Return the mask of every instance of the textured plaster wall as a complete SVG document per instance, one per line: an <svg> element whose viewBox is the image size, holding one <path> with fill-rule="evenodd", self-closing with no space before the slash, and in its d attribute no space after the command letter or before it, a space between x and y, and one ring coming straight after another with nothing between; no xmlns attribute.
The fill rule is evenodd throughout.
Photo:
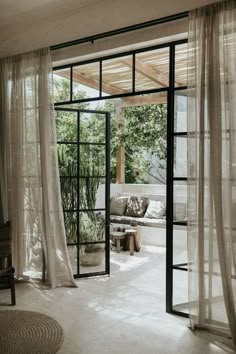
<svg viewBox="0 0 236 354"><path fill-rule="evenodd" d="M0 57L28 51L38 48L55 44L87 36L154 19L178 13L202 6L209 3L216 2L215 0L152 0L91 0L87 1L71 0L64 1L60 0L44 0L39 2L23 0L19 2L15 0L4 0L1 2L0 23Z"/></svg>

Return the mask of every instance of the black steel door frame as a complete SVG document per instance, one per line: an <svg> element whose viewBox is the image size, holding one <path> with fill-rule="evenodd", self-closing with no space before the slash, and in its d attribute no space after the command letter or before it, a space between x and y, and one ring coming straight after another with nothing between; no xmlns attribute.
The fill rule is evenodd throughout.
<svg viewBox="0 0 236 354"><path fill-rule="evenodd" d="M173 270L187 271L186 265L180 267L174 264L173 257L173 249L174 245L173 240L173 229L175 225L187 226L187 221L174 221L174 181L187 181L187 177L182 177L174 176L174 140L176 136L186 136L188 132L175 132L175 124L174 120L175 114L175 96L178 91L186 90L188 87L175 87L175 51L176 43L172 43L170 46L170 59L169 78L170 86L168 90L168 104L167 111L168 109L167 128L167 172L166 195L166 271L166 312L186 317L190 317L187 313L175 310L173 304ZM187 43L186 39L185 43Z"/></svg>
<svg viewBox="0 0 236 354"><path fill-rule="evenodd" d="M70 100L62 102L57 102L54 104L55 108L65 105L71 105L80 103L127 97L142 95L146 94L166 92L167 94L167 172L166 195L166 203L167 207L166 216L166 312L183 316L188 316L188 314L174 310L173 305L173 270L187 271L187 265L181 266L173 264L173 229L174 225L187 225L187 222L176 222L173 218L174 196L174 181L187 181L187 177L182 178L175 177L173 172L174 168L174 140L175 136L188 134L186 132L180 133L176 133L174 130L175 104L175 95L178 90L186 90L188 86L175 87L175 48L179 45L187 43L187 39L183 39L140 49L133 50L111 55L79 62L58 66L54 68L55 72L66 68L70 69L70 77L71 81L70 90ZM135 55L141 53L160 48L169 48L169 87L140 91L135 91ZM106 96L102 96L102 64L103 60L116 58L128 55L133 55L132 85L132 89L129 93ZM73 99L73 92L72 94L73 67L80 65L87 64L99 61L100 69L100 78L99 93L98 97L79 99Z"/></svg>
<svg viewBox="0 0 236 354"><path fill-rule="evenodd" d="M95 276L106 275L110 275L110 113L106 111L84 109L64 108L58 107L54 107L55 111L62 112L73 112L77 114L77 163L77 208L71 211L77 213L77 241L75 244L67 243L67 246L77 246L77 274L73 274L75 278L81 278ZM81 178L89 178L92 176L81 176L80 173L79 163L80 159L80 148L81 144L104 145L105 149L105 176L93 176L93 178L101 178L105 179L105 208L90 209L89 211L100 212L105 212L105 241L84 242L80 242L80 237L79 233L80 227L80 221L79 214L81 211L86 212L86 209L81 209L79 197L80 181ZM80 142L80 125L81 113L95 114L104 115L105 119L105 143ZM80 245L88 245L90 244L105 244L105 271L94 272L90 272L82 274L80 272ZM68 144L71 142L65 141L58 141L57 144Z"/></svg>

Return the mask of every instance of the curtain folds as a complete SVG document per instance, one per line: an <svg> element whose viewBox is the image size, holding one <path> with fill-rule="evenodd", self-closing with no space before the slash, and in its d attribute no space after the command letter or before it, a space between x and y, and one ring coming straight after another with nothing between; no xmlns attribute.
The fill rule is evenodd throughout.
<svg viewBox="0 0 236 354"><path fill-rule="evenodd" d="M52 83L52 68L49 48L36 51L0 60L0 98L1 102L0 113L0 195L4 221L11 220L13 248L13 263L18 278L42 278L43 263L46 267L46 277L52 287L61 286L75 286L66 244L66 240L61 202L54 117L53 118Z"/></svg>
<svg viewBox="0 0 236 354"><path fill-rule="evenodd" d="M190 318L192 327L207 328L231 336L236 346L236 95L236 1L224 1L189 12L188 77L188 241Z"/></svg>

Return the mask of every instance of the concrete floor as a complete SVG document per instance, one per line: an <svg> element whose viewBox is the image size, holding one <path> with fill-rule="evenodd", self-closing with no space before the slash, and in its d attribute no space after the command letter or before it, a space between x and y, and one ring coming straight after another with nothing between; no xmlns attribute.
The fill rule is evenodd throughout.
<svg viewBox="0 0 236 354"><path fill-rule="evenodd" d="M131 257L128 252L112 253L111 260L111 276L91 279L78 280L78 288L58 288L54 290L41 290L34 286L24 283L18 283L16 287L17 305L8 309L21 309L41 312L51 316L59 322L64 330L64 342L58 354L176 354L217 354L234 353L222 345L217 338L201 333L193 333L188 327L188 319L170 315L165 313L165 248L144 246L140 252ZM6 309L6 305L2 304L9 298L9 290L1 290L0 297L1 309Z"/></svg>

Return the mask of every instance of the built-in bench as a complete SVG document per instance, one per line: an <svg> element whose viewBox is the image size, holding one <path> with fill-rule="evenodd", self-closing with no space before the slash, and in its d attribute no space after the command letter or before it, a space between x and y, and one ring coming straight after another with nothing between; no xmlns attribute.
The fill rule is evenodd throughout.
<svg viewBox="0 0 236 354"><path fill-rule="evenodd" d="M148 198L148 201L145 212L141 217L124 215L126 214L126 208L121 216L113 213L110 214L110 218L111 224L130 225L137 223L140 235L143 244L166 246L166 220L165 213L160 218L148 217L145 215L151 201L158 201L166 203L166 198L165 194L166 190L166 186L162 185L146 185L112 184L111 187L111 198L126 198L127 201L130 196L139 197L144 197ZM181 185L175 186L174 209L174 220L178 222L186 221L186 186ZM180 225L174 225L174 247L186 249L186 226ZM102 193L101 189L99 193ZM100 201L101 197L99 197Z"/></svg>
<svg viewBox="0 0 236 354"><path fill-rule="evenodd" d="M110 218L110 222L113 223L121 223L127 225L131 225L134 223L135 223L139 226L156 227L165 228L166 226L166 220L162 218L163 219L152 219L133 217L122 215L124 216L112 215L111 213Z"/></svg>

